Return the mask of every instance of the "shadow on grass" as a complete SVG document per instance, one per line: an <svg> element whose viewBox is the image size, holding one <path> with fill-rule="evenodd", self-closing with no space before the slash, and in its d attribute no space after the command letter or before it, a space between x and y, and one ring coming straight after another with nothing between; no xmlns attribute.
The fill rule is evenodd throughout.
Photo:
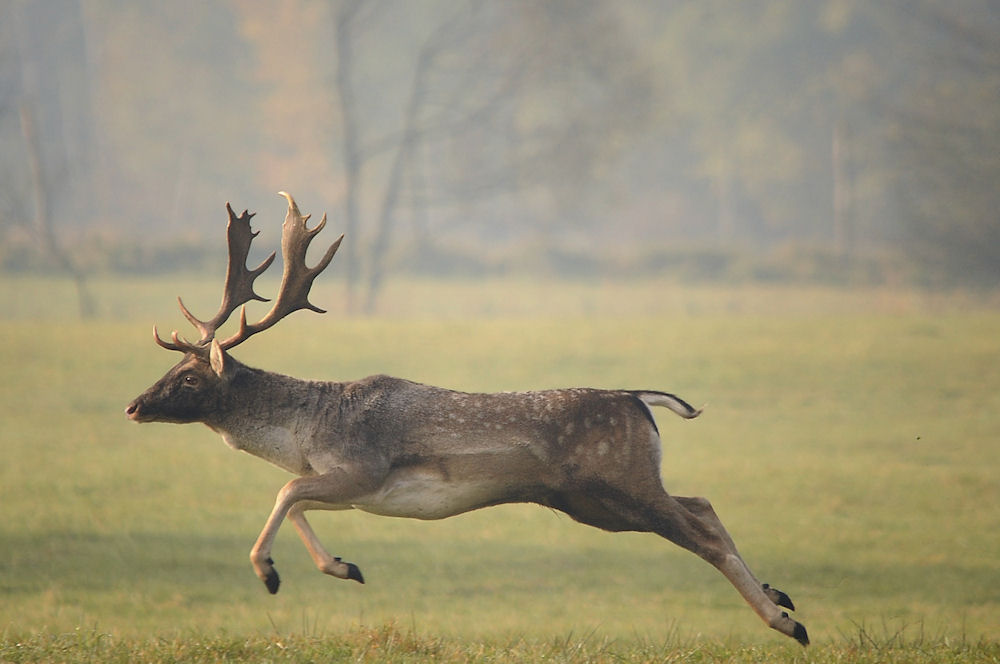
<svg viewBox="0 0 1000 664"><path fill-rule="evenodd" d="M653 536L641 540L609 537L587 546L529 542L449 538L395 541L383 536L329 542L333 553L358 564L368 580L366 593L426 594L439 599L461 596L520 598L527 602L538 595L564 593L568 596L599 596L616 603L668 596L691 598L703 605L732 604L735 598L729 585L714 569L687 553ZM240 595L259 590L246 557L255 535L128 532L116 533L70 532L0 533L0 595L10 598L41 593L55 587L67 592L100 592L142 587L152 590L167 588L198 594ZM937 605L945 610L1000 603L995 566L911 561L888 564L844 560L837 563L813 563L792 559L770 560L759 570L761 578L788 592L802 608L836 603L863 604L867 598L877 606ZM290 529L275 544L274 555L285 585L309 593L325 582Z"/></svg>
<svg viewBox="0 0 1000 664"><path fill-rule="evenodd" d="M182 584L191 579L202 581L207 577L221 581L243 569L231 573L232 561L226 552L244 550L249 547L245 539L227 536L179 536L173 533L131 533L109 534L86 532L47 532L43 533L0 533L0 592L6 595L40 592L55 585L68 590L100 591L140 582Z"/></svg>
<svg viewBox="0 0 1000 664"><path fill-rule="evenodd" d="M327 539L332 552L360 565L370 586L385 585L405 590L410 587L430 589L437 595L535 594L570 589L609 589L616 594L646 594L655 591L699 592L706 583L727 589L725 580L697 558L652 535L640 543L612 537L598 539L598 545L560 544L472 538L395 539L383 536L366 539ZM76 532L0 533L0 593L7 595L39 593L55 585L67 590L98 591L129 585L182 587L192 585L219 587L229 583L244 587L252 576L247 555L256 535L130 532L112 533ZM283 579L300 584L314 583L319 574L290 527L283 530L272 553Z"/></svg>

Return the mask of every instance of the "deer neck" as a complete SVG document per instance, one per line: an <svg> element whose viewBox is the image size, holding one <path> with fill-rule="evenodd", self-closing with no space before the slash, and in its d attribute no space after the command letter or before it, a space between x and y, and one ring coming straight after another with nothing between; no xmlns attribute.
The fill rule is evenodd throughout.
<svg viewBox="0 0 1000 664"><path fill-rule="evenodd" d="M289 471L301 475L308 475L314 472L307 458L307 454L312 435L311 426L316 420L314 416L320 405L312 382L238 365L234 369L218 413L204 423L221 435L229 446L261 458Z"/></svg>

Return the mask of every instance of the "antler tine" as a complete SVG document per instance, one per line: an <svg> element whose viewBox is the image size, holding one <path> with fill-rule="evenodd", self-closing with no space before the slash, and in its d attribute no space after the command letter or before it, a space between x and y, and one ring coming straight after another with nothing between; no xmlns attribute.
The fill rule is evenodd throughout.
<svg viewBox="0 0 1000 664"><path fill-rule="evenodd" d="M212 319L205 321L196 318L178 297L178 303L183 314L202 335L198 345L203 346L213 338L218 328L227 321L235 309L252 300L261 301L269 301L254 291L254 280L271 265L275 257L274 251L256 268L248 270L246 263L252 241L259 233L251 230L250 221L254 215L245 210L238 217L227 201L226 207L229 217L227 232L229 256L224 289L219 311Z"/></svg>
<svg viewBox="0 0 1000 664"><path fill-rule="evenodd" d="M172 342L168 342L161 339L158 333L157 327L153 325L153 335L155 343L166 349L184 352L200 352L202 348L199 345L188 342L179 338L179 332L173 331L171 336Z"/></svg>
<svg viewBox="0 0 1000 664"><path fill-rule="evenodd" d="M241 312L240 328L235 334L219 344L224 349L232 348L251 336L272 326L285 316L300 309L306 309L320 313L326 312L309 302L308 297L311 286L316 276L328 266L343 240L343 234L331 245L317 265L311 268L306 265L306 255L310 242L326 225L326 214L312 230L305 225L310 215L302 216L293 197L285 192L278 192L288 200L288 209L284 223L282 236L283 274L278 296L272 309L256 324L246 324L245 307Z"/></svg>

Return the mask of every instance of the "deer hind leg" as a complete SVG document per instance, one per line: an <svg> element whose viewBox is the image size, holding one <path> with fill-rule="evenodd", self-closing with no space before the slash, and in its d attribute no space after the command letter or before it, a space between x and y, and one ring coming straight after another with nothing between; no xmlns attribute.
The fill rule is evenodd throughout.
<svg viewBox="0 0 1000 664"><path fill-rule="evenodd" d="M718 569L731 583L755 612L767 625L807 646L809 642L806 629L781 609L775 599L785 601L787 596L760 583L740 556L730 536L715 514L709 502L702 498L674 498L662 490L648 497L637 498L627 493L604 489L601 503L619 514L630 529L653 532L698 555Z"/></svg>
<svg viewBox="0 0 1000 664"><path fill-rule="evenodd" d="M711 504L707 499L700 497L686 497L674 496L672 497L690 512L703 521L712 524L722 537L727 541L733 552L736 552L736 547L729 534L719 519ZM791 610L795 610L794 604L789 596L785 593L765 583L761 586L771 601L777 605Z"/></svg>
<svg viewBox="0 0 1000 664"><path fill-rule="evenodd" d="M350 509L350 500L365 493L363 477L338 468L324 475L298 478L290 481L279 491L272 511L250 553L250 560L256 574L264 583L270 593L274 594L279 590L280 579L270 555L273 543L282 522L287 516L292 522L317 565L324 572L340 578L347 578L363 582L363 577L356 566L331 556L321 544L302 513L306 509L322 506L326 509Z"/></svg>

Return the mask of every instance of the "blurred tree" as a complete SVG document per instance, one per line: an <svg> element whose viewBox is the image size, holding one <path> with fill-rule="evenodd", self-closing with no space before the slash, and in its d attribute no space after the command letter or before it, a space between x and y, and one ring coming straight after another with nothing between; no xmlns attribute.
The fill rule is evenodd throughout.
<svg viewBox="0 0 1000 664"><path fill-rule="evenodd" d="M842 84L841 75L852 70L848 63L869 62L863 55L871 36L853 0L799 2L795 0L750 0L736 4L718 0L661 7L647 30L654 31L656 56L651 58L662 67L661 84L673 101L675 119L662 137L683 160L676 175L687 183L694 206L703 211L701 224L713 227L713 242L725 247L748 242L765 245L791 236L813 241L833 239L835 171L832 154L836 142L843 158L838 162L842 175L850 147L844 111L868 90L858 91Z"/></svg>
<svg viewBox="0 0 1000 664"><path fill-rule="evenodd" d="M253 175L267 165L259 163L271 132L263 120L255 90L250 84L253 50L234 30L234 15L225 2L181 3L137 0L123 4L106 0L91 0L83 5L95 55L94 96L99 106L98 124L101 140L107 216L119 232L143 235L147 241L168 242L208 236L226 221L223 203L257 200L261 193Z"/></svg>
<svg viewBox="0 0 1000 664"><path fill-rule="evenodd" d="M904 223L905 242L916 257L935 272L946 271L959 280L1000 284L1000 153L1000 3L983 0L944 4L923 0L919 2L895 2L885 9L894 25L899 26L899 46L904 63L900 64L893 95L885 101L893 119L891 155L897 200Z"/></svg>
<svg viewBox="0 0 1000 664"><path fill-rule="evenodd" d="M8 1L0 5L0 233L34 233L40 217L57 221L58 233L32 235L35 243L101 229L93 251L110 251L122 236L174 246L196 246L215 225L200 220L227 199L258 210L263 193L287 188L308 209L341 216L349 243L342 255L356 308L373 306L386 272L404 265L431 266L443 256L467 255L465 264L493 260L541 265L567 247L592 254L588 269L619 248L627 260L658 247L737 253L816 244L845 257L877 246L934 267L997 282L997 178L998 5L990 0L965 0L945 6L930 0L769 0L674 2L424 0L420 3L365 0L219 0L195 5L138 0L123 5L105 0Z"/></svg>
<svg viewBox="0 0 1000 664"><path fill-rule="evenodd" d="M625 134L638 131L643 124L649 100L645 70L608 8L600 3L551 2L541 5L529 2L494 4L482 2L422 4L417 14L410 5L379 5L347 0L332 5L338 59L335 79L341 122L347 228L361 228L361 216L369 217L363 308L372 310L387 269L388 252L404 205L415 209L469 206L517 190L524 196L543 188L565 202L574 199ZM387 48L384 39L388 27L401 21L408 25L410 42ZM368 86L366 95L357 91L356 78L374 76L395 82L395 100L390 91ZM428 228L418 229L417 237L426 243ZM348 271L350 287L356 271L352 266Z"/></svg>
<svg viewBox="0 0 1000 664"><path fill-rule="evenodd" d="M77 0L46 3L12 2L2 6L4 61L0 93L4 102L0 108L0 134L14 159L3 159L6 186L0 187L0 230L7 238L13 230L21 230L33 239L38 250L45 256L49 267L67 274L75 284L81 318L92 317L96 308L87 284L87 275L76 254L67 248L78 231L72 227L88 223L95 209L88 198L92 185L93 124L91 112L86 36ZM43 29L54 36L51 43L38 43L30 37Z"/></svg>

